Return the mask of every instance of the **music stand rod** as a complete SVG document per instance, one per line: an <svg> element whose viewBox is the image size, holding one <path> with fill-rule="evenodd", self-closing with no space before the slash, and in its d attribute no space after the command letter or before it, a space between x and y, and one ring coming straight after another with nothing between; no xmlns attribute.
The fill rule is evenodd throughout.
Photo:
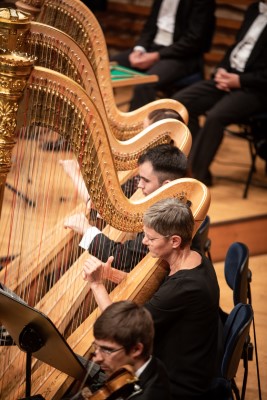
<svg viewBox="0 0 267 400"><path fill-rule="evenodd" d="M22 350L26 351L26 397L31 396L31 369L32 353L33 353L39 350L44 346L45 342L36 328L32 324L27 324L22 330L19 336L19 344Z"/></svg>

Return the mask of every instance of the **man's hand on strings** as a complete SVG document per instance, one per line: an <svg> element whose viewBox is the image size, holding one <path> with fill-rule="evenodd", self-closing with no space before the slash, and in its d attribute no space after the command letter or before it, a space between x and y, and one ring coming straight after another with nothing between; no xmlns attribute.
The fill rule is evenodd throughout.
<svg viewBox="0 0 267 400"><path fill-rule="evenodd" d="M102 281L104 274L109 272L111 268L111 265L113 261L114 257L112 256L109 257L106 263L103 262L97 258L91 255L90 256L86 261L83 268L82 276L84 280L88 281L91 285L94 284L102 284Z"/></svg>
<svg viewBox="0 0 267 400"><path fill-rule="evenodd" d="M91 226L85 214L83 213L77 213L65 219L64 223L64 227L67 228L71 229L76 232L82 235L84 235L88 228L92 227Z"/></svg>

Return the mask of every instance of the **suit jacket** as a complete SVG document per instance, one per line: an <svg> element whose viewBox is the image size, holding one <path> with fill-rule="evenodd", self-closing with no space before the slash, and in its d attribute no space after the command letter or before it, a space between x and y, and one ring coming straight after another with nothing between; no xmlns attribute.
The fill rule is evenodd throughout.
<svg viewBox="0 0 267 400"><path fill-rule="evenodd" d="M266 96L267 86L267 25L266 25L254 47L247 61L244 72L234 71L234 72L240 75L241 87L246 90L260 92L264 93ZM245 14L243 22L239 31L238 31L235 44L229 48L219 66L229 71L233 71L230 65L230 56L231 52L237 43L244 38L246 33L259 13L259 2L255 2L249 6Z"/></svg>
<svg viewBox="0 0 267 400"><path fill-rule="evenodd" d="M214 14L215 8L215 0L180 0L180 3L177 9L173 39L173 44L165 47L159 50L160 56L162 59L171 58L194 58L198 57L209 50L215 26L215 18ZM136 44L142 46L148 50L152 44L157 32L157 20L161 4L163 0L155 0L151 8L151 13L145 24L139 40Z"/></svg>
<svg viewBox="0 0 267 400"><path fill-rule="evenodd" d="M139 385L141 389L142 389L140 393L135 394L129 397L129 399L140 400L170 400L170 387L167 372L164 366L161 361L154 357L153 356L151 360L146 368L142 373L139 378Z"/></svg>

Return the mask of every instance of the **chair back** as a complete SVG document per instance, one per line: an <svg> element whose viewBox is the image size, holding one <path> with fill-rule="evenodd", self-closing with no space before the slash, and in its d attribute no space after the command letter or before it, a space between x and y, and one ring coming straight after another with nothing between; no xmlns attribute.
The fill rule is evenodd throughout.
<svg viewBox="0 0 267 400"><path fill-rule="evenodd" d="M267 112L263 112L263 113L258 114L250 118L250 125L252 137L257 155L261 158L267 162L267 139L266 135L267 127Z"/></svg>
<svg viewBox="0 0 267 400"><path fill-rule="evenodd" d="M195 235L192 243L192 247L200 251L202 255L206 255L211 259L210 253L211 241L208 236L209 232L210 224L210 217L207 215Z"/></svg>
<svg viewBox="0 0 267 400"><path fill-rule="evenodd" d="M229 381L235 377L242 354L245 342L249 334L250 327L253 317L253 310L251 306L252 305L239 303L233 309L230 313L228 317L224 326L223 336L224 344L224 352L222 361L221 368L222 377Z"/></svg>
<svg viewBox="0 0 267 400"><path fill-rule="evenodd" d="M228 285L233 291L233 297L234 305L237 305L239 303L247 303L248 289L248 271L249 251L248 247L244 243L238 242L234 242L229 248L226 255L224 268L225 278Z"/></svg>

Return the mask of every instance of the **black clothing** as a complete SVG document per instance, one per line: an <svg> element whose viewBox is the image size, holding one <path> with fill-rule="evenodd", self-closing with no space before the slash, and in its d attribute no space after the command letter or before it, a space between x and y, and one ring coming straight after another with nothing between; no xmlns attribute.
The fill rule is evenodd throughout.
<svg viewBox="0 0 267 400"><path fill-rule="evenodd" d="M175 27L173 35L173 43L169 46L159 46L153 43L157 32L157 20L161 4L163 0L155 0L151 8L152 11L145 24L139 40L137 41L136 45L142 46L149 52L154 51L158 51L160 55L160 60L156 62L153 66L144 72L158 75L159 81L154 83L136 86L130 107L130 111L138 108L156 99L156 91L164 89L166 85L199 71L202 65L202 56L204 52L208 51L212 39L215 23L214 11L215 9L215 0L181 0L177 9L175 21ZM127 67L131 67L128 58L133 49L111 57L111 61L116 61L121 65Z"/></svg>
<svg viewBox="0 0 267 400"><path fill-rule="evenodd" d="M133 240L128 240L122 243L120 242L116 242L110 239L102 233L98 234L93 240L88 248L88 252L103 261L106 262L109 256L113 255L114 259L112 264L114 268L125 271L125 272L129 272L147 255L148 251L148 247L142 244L145 233L141 232L136 235L136 238ZM198 233L196 233L193 239L192 244L192 249L200 250L198 246L200 242L199 243L198 237Z"/></svg>
<svg viewBox="0 0 267 400"><path fill-rule="evenodd" d="M154 357L153 356L151 360L145 369L141 374L139 378L139 384L142 390L139 394L134 395L132 398L138 400L170 400L170 385L167 372L164 366L161 361Z"/></svg>
<svg viewBox="0 0 267 400"><path fill-rule="evenodd" d="M155 326L154 355L163 361L167 369L170 379L172 399L190 400L204 395L217 372L218 357L219 309L219 289L215 270L207 258L203 257L200 265L192 269L181 270L172 275L167 277L158 290L145 305L152 315Z"/></svg>
<svg viewBox="0 0 267 400"><path fill-rule="evenodd" d="M82 1L90 10L94 12L95 11L105 11L107 8L107 0L82 0Z"/></svg>
<svg viewBox="0 0 267 400"><path fill-rule="evenodd" d="M143 245L142 242L144 236L143 232L138 233L135 240L128 240L123 243L114 241L110 239L105 235L101 233L96 236L91 243L88 249L89 253L93 255L101 260L105 262L110 255L114 256L113 267L124 271L129 272L145 257L148 252L147 246Z"/></svg>
<svg viewBox="0 0 267 400"><path fill-rule="evenodd" d="M242 40L255 19L259 14L259 1L249 6L246 12L243 23L238 33L236 43L226 53L224 58L218 66L239 75L240 77L241 88L232 90L228 92L217 89L214 80L201 81L187 88L176 93L173 98L181 102L188 110L190 117L188 126L193 138L192 148L189 159L192 166L192 172L194 177L209 185L211 180L209 168L223 139L225 127L231 124L244 123L250 117L261 112L265 111L267 99L267 24L259 37L248 59L243 72L237 71L231 68L230 63L230 56L231 52L237 43ZM198 117L205 114L206 116L204 126L200 128Z"/></svg>

